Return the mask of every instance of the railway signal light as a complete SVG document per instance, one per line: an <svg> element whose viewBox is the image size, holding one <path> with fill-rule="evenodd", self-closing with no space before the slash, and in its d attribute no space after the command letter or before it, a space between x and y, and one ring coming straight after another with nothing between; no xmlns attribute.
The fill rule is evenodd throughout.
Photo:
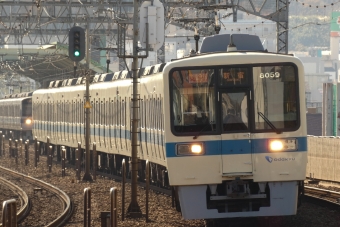
<svg viewBox="0 0 340 227"><path fill-rule="evenodd" d="M85 58L85 33L83 28L76 26L74 27L72 27L69 32L69 55L70 59L76 62L78 62Z"/></svg>

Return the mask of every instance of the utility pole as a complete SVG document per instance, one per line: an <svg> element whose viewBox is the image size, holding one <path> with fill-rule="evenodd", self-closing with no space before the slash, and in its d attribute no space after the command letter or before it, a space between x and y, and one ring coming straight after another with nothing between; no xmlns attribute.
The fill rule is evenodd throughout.
<svg viewBox="0 0 340 227"><path fill-rule="evenodd" d="M138 159L137 155L138 153L137 149L138 143L138 108L139 101L138 92L138 77L137 73L138 67L138 40L139 36L138 21L138 0L134 0L134 8L133 31L133 60L132 64L133 80L132 109L133 113L132 112L133 117L132 122L132 144L131 165L132 169L131 178L131 202L128 208L128 213L135 217L141 217L142 213L138 204L137 197L137 183L138 163Z"/></svg>
<svg viewBox="0 0 340 227"><path fill-rule="evenodd" d="M87 72L85 73L86 81L86 92L85 96L86 100L84 108L85 108L85 115L86 117L85 124L85 173L83 179L83 181L93 181L92 177L90 173L90 142L89 144L90 138L90 111L91 107L90 100L89 86L90 80L90 39L89 35L90 31L90 23L87 23L86 36L86 60Z"/></svg>

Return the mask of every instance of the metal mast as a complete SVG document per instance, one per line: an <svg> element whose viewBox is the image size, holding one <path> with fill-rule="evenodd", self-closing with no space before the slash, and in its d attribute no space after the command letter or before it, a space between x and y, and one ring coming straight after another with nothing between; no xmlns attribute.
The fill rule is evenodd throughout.
<svg viewBox="0 0 340 227"><path fill-rule="evenodd" d="M137 199L137 183L138 161L137 153L138 143L138 120L139 122L138 115L138 105L139 101L138 92L138 77L137 73L138 67L138 40L139 36L138 19L138 0L134 0L133 33L133 57L132 55L133 60L132 64L133 80L132 109L133 113L132 126L132 150L131 159L132 157L131 164L132 169L131 176L131 202L129 206L128 211L131 215L136 216L141 216L141 211Z"/></svg>
<svg viewBox="0 0 340 227"><path fill-rule="evenodd" d="M83 179L83 181L93 181L92 177L90 173L90 107L91 109L90 100L89 86L90 80L90 51L90 35L89 37L90 31L90 24L88 21L86 32L86 61L87 69L88 69L85 76L86 78L86 96L85 113L86 117L85 126L85 161L85 173Z"/></svg>

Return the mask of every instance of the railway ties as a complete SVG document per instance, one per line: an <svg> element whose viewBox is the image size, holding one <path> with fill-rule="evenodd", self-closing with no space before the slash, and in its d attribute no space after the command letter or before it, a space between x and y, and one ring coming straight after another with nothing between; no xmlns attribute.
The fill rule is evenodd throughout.
<svg viewBox="0 0 340 227"><path fill-rule="evenodd" d="M8 187L12 188L18 195L21 201L21 207L17 214L17 219L18 223L22 223L18 226L25 226L26 219L30 219L35 220L36 224L40 226L49 226L51 227L58 226L67 221L73 211L73 207L70 199L67 194L50 184L20 173L1 167L0 168L0 172L9 178L11 182L16 182L17 186L14 188L11 183L7 183ZM9 217L1 217L5 219Z"/></svg>

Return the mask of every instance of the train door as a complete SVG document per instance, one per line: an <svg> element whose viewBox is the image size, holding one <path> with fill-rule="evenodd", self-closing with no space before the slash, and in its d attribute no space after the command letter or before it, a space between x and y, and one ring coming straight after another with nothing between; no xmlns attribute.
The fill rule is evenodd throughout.
<svg viewBox="0 0 340 227"><path fill-rule="evenodd" d="M248 118L249 105L250 101L250 91L245 89L241 90L239 89L236 91L229 91L223 90L219 92L219 101L221 114L222 132L221 138L222 138L221 146L222 162L222 171L223 175L228 175L232 176L241 174L244 175L252 175L252 171L253 167L252 162L251 136L249 128L250 128Z"/></svg>

